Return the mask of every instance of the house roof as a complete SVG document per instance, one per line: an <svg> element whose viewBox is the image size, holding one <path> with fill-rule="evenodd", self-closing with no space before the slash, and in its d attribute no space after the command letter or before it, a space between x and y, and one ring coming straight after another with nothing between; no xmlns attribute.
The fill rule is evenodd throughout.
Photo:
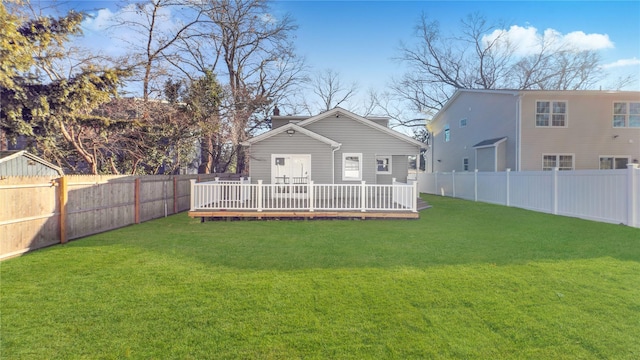
<svg viewBox="0 0 640 360"><path fill-rule="evenodd" d="M0 151L0 163L8 162L9 161L23 156L31 160L41 164L54 170L60 175L64 175L63 169L39 157L24 150L12 150L10 151Z"/></svg>
<svg viewBox="0 0 640 360"><path fill-rule="evenodd" d="M422 147L426 147L427 145L413 138L401 133L378 124L371 120L353 113L340 107L335 108L312 117L298 123L297 125L303 127L328 117L339 117L342 115L346 115L351 119L391 136L414 145ZM382 118L373 118L377 120Z"/></svg>
<svg viewBox="0 0 640 360"><path fill-rule="evenodd" d="M302 127L299 124L289 123L287 124L252 138L246 141L241 143L242 146L249 146L253 144L264 140L276 135L287 132L288 130L292 130L300 133L319 141L327 144L332 147L337 148L341 146L341 144L333 140L311 131Z"/></svg>
<svg viewBox="0 0 640 360"><path fill-rule="evenodd" d="M351 119L377 130L396 138L422 148L426 147L426 144L401 133L378 124L371 120L339 107L330 110L295 123L290 123L269 131L245 141L240 145L248 146L284 132L291 129L306 135L317 140L328 144L336 148L341 146L342 144L305 128L308 125L328 117L339 117L344 114ZM372 119L383 119L376 117Z"/></svg>
<svg viewBox="0 0 640 360"><path fill-rule="evenodd" d="M472 146L474 147L472 148L494 147L493 146L499 145L498 144L507 140L507 137L499 137L501 138L497 138L484 140Z"/></svg>

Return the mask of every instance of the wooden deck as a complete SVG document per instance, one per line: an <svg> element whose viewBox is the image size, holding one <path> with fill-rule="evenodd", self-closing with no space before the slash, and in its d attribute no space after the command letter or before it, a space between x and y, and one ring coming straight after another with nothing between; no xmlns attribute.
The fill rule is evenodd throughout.
<svg viewBox="0 0 640 360"><path fill-rule="evenodd" d="M249 218L262 220L263 219L278 219L282 218L293 219L320 219L324 218L367 219L418 219L420 215L419 211L431 207L425 202L418 197L418 212L406 211L369 211L365 212L355 211L262 211L260 212L253 210L240 211L219 209L213 210L201 210L189 211L188 215L193 218L200 218L203 222L208 219L244 219Z"/></svg>

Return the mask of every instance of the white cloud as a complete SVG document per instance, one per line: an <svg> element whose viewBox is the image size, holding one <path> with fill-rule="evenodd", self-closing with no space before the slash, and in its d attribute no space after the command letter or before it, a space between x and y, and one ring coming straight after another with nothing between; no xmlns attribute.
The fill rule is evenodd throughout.
<svg viewBox="0 0 640 360"><path fill-rule="evenodd" d="M581 31L576 31L569 33L562 38L563 42L576 47L580 50L599 50L603 49L614 48L614 44L609 38L608 34L586 34Z"/></svg>
<svg viewBox="0 0 640 360"><path fill-rule="evenodd" d="M581 31L575 31L565 35L554 29L547 29L541 34L537 28L531 26L523 27L516 25L512 25L508 30L504 29L498 29L487 35L483 36L482 40L486 43L499 39L497 43L505 45L509 44L514 50L515 55L520 56L526 56L539 52L542 46L553 47L570 47L578 51L587 50L600 50L614 47L614 43L609 38L608 34L587 34Z"/></svg>
<svg viewBox="0 0 640 360"><path fill-rule="evenodd" d="M111 20L114 15L109 9L100 9L97 14L90 17L85 18L83 22L83 28L93 31L99 31L104 29L108 27Z"/></svg>
<svg viewBox="0 0 640 360"><path fill-rule="evenodd" d="M617 68L631 66L639 66L640 64L640 59L633 57L635 58L627 59L621 59L609 64L604 64L602 67L606 69Z"/></svg>

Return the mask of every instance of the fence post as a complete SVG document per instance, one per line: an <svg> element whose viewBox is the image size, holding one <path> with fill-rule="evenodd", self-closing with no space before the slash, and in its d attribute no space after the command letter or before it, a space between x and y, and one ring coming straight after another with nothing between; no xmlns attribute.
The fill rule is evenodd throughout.
<svg viewBox="0 0 640 360"><path fill-rule="evenodd" d="M136 178L134 184L134 223L139 225L140 221L140 192L141 182L140 178Z"/></svg>
<svg viewBox="0 0 640 360"><path fill-rule="evenodd" d="M257 210L258 212L262 212L263 210L263 180L258 180L257 199Z"/></svg>
<svg viewBox="0 0 640 360"><path fill-rule="evenodd" d="M455 177L455 170L452 170L452 197L455 198L456 198L456 194Z"/></svg>
<svg viewBox="0 0 640 360"><path fill-rule="evenodd" d="M66 227L66 216L67 218L66 210L66 206L68 198L67 187L67 179L64 175L58 179L58 187L59 213L59 217L60 243L63 244L67 242Z"/></svg>
<svg viewBox="0 0 640 360"><path fill-rule="evenodd" d="M362 181L361 184L361 212L366 212L366 188L365 181Z"/></svg>
<svg viewBox="0 0 640 360"><path fill-rule="evenodd" d="M559 168L555 167L552 172L553 179L552 184L552 213L556 215L558 214L558 176Z"/></svg>
<svg viewBox="0 0 640 360"><path fill-rule="evenodd" d="M508 168L506 170L506 206L510 206L510 174L511 170L512 169Z"/></svg>
<svg viewBox="0 0 640 360"><path fill-rule="evenodd" d="M478 169L475 169L474 172L474 201L478 202Z"/></svg>
<svg viewBox="0 0 640 360"><path fill-rule="evenodd" d="M638 164L627 164L628 173L627 180L628 185L627 198L628 220L627 225L634 227L638 226L636 219L639 205L636 201L638 195L637 193L638 189L637 180Z"/></svg>
<svg viewBox="0 0 640 360"><path fill-rule="evenodd" d="M190 211L195 211L195 185L197 180L195 179L190 179Z"/></svg>
<svg viewBox="0 0 640 360"><path fill-rule="evenodd" d="M177 177L175 176L173 176L173 198L174 196L173 203L173 212L174 214L178 213L178 184Z"/></svg>

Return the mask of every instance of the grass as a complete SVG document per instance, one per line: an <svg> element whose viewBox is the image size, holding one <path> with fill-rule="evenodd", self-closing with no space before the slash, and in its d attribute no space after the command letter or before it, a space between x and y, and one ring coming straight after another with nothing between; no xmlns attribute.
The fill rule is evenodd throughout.
<svg viewBox="0 0 640 360"><path fill-rule="evenodd" d="M41 250L0 263L0 357L4 359L206 359L330 359L640 359L640 229L543 214L512 208L425 195L434 208L423 211L419 220L316 221L224 221L201 223L182 214L94 236Z"/></svg>

